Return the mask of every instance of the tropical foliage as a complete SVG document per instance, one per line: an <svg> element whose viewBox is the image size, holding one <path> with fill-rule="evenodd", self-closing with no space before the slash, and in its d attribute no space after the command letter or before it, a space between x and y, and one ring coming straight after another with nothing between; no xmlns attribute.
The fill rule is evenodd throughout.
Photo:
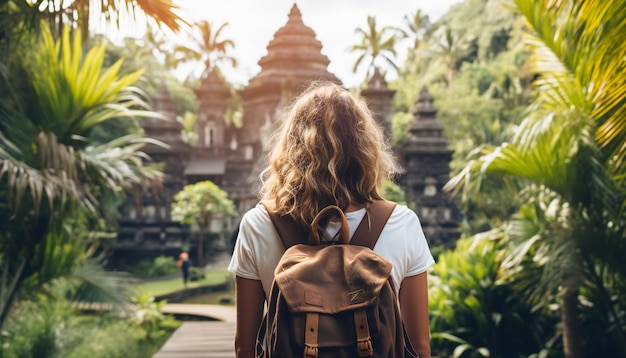
<svg viewBox="0 0 626 358"><path fill-rule="evenodd" d="M568 1L557 2L517 0L516 4L532 32L529 43L533 46L533 69L538 78L536 96L523 121L509 140L494 148L484 146L451 182L449 186L471 193L480 192L485 178L498 178L518 184L518 194L524 202L519 211L509 222L511 229L507 234L508 254L502 265L506 277L518 287L536 308L545 310L556 300L560 305L563 350L565 357L581 357L590 355L611 356L624 355L624 302L613 297L624 297L623 287L615 287L614 278L624 278L625 266L619 261L624 251L624 198L623 179L624 115L625 77L622 70L626 52L623 29L626 25L626 12L619 1L596 3ZM611 338L590 337L582 332L587 320L610 322Z"/></svg>
<svg viewBox="0 0 626 358"><path fill-rule="evenodd" d="M402 205L406 205L405 192L400 186L389 180L385 180L383 183L383 197L387 200L393 201L397 203Z"/></svg>
<svg viewBox="0 0 626 358"><path fill-rule="evenodd" d="M530 305L532 315L524 318L529 324L537 317L544 328L533 331L538 337L526 337L527 347L536 347L535 356L624 356L624 299L624 286L615 283L623 280L626 266L617 259L624 254L624 198L622 152L616 148L623 148L624 62L624 10L618 2L534 1L515 1L515 11L502 11L509 3L495 0L468 0L453 6L439 21L427 27L416 51L399 70L399 80L390 84L396 91L393 135L395 143L400 143L412 118L411 109L419 88L426 84L433 95L450 144L455 151L451 169L456 176L448 186L457 190L457 199L464 213L462 232L466 237L478 233L497 250L494 272L500 286L508 286L507 300ZM502 327L477 324L476 320L466 318L463 302L451 298L456 289L465 292L456 298L462 301L470 296L481 297L472 317L489 316L489 301L476 285L470 290L447 288L441 302L455 308L448 311L433 307L433 351L441 356L514 356L515 352L504 354L483 338L500 336ZM455 266L454 274L441 279L441 260L434 269L431 299L441 295L440 287L455 284L470 268L455 269L462 261L448 257L453 253L443 252L440 256L447 266ZM466 51L445 62L441 50L447 39L464 38ZM471 266L488 264L491 256L482 251ZM489 327L481 338L468 333L483 332L480 327ZM462 250L472 252L461 240ZM528 355L529 351L520 350L517 354Z"/></svg>
<svg viewBox="0 0 626 358"><path fill-rule="evenodd" d="M145 143L157 143L141 136L136 123L136 118L160 116L147 110L146 95L134 86L145 71L140 66L130 70L121 58L111 59L103 41L90 47L89 19L105 19L115 26L125 26L126 21L141 13L176 31L183 22L174 12L176 7L169 1L33 1L9 0L0 2L0 194L4 199L0 205L0 329L0 357L82 357L112 351L107 347L93 345L95 341L107 344L100 336L107 327L125 335L107 334L121 351L112 355L150 356L176 326L164 330L134 325L119 314L131 311L127 276L102 270L103 256L116 234L109 233L119 204L127 190L153 187L162 180L158 167L144 164L149 160L141 150ZM78 312L88 306L103 309L105 313L86 317ZM151 59L148 51L142 58Z"/></svg>
<svg viewBox="0 0 626 358"><path fill-rule="evenodd" d="M115 0L111 1L97 0L7 0L0 3L0 27L4 33L11 35L0 38L0 42L18 42L31 36L31 30L38 32L43 25L60 33L64 26L80 29L84 41L86 43L92 26L99 22L103 26L123 27L139 17L138 15L143 15L161 27L165 27L178 32L186 23L177 13L178 7L170 0Z"/></svg>
<svg viewBox="0 0 626 358"><path fill-rule="evenodd" d="M30 277L40 274L38 263L44 266L46 257L44 253L54 254L54 236L58 239L66 235L67 220L86 210L85 220L97 224L97 217L107 217L106 207L99 205L100 200L135 186L150 186L161 180L157 169L143 165L144 155L138 150L149 140L138 135L127 135L104 142L90 141L90 130L113 118L144 116L156 116L152 112L136 109L145 105L140 95L129 87L140 76L141 72L124 75L118 73L121 61L106 69L102 67L104 46L95 47L83 54L79 32L72 40L67 27L60 39L54 40L51 33L43 26L41 38L18 49L21 65L2 79L11 97L5 97L0 108L1 143L0 152L0 192L9 200L1 207L0 216L3 224L1 257L4 277L1 324L6 318L11 304L22 284Z"/></svg>
<svg viewBox="0 0 626 358"><path fill-rule="evenodd" d="M93 312L86 314L78 310L75 306L59 297L40 296L36 301L22 301L16 308L17 316L12 322L11 329L3 332L0 348L0 356L8 358L29 357L118 357L122 356L143 357L151 357L180 324L171 317L161 315L156 304L151 303L149 299L139 302L137 309L128 316L123 317Z"/></svg>
<svg viewBox="0 0 626 358"><path fill-rule="evenodd" d="M177 113L196 112L198 108L198 100L190 84L181 82L168 67L167 63L161 63L169 59L160 59L164 55L161 50L174 57L174 45L169 42L165 48L155 48L152 42L151 36L164 36L160 30L149 27L153 34L148 33L142 38L127 38L120 44L113 43L101 35L94 36L89 42L92 46L105 45L106 49L104 65L110 66L123 58L120 73L131 73L137 71L143 71L143 76L133 85L138 88L149 98L154 98L158 91L165 87L175 104ZM125 129L124 124L128 125L128 120L122 122L114 120L106 123L115 123L105 129L112 132L121 127ZM137 132L130 128L131 132Z"/></svg>
<svg viewBox="0 0 626 358"><path fill-rule="evenodd" d="M554 326L546 317L534 312L521 296L515 294L515 287L504 279L500 269L502 258L500 240L489 240L484 235L472 239L460 239L454 251L442 252L430 273L429 307L433 350L433 356L446 357L503 357L530 356L544 350L544 338L553 333ZM490 236L500 237L502 232L492 232Z"/></svg>

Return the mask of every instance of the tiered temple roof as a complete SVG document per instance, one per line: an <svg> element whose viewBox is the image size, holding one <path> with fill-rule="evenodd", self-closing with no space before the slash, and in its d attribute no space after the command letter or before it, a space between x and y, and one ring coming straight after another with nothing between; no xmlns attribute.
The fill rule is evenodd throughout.
<svg viewBox="0 0 626 358"><path fill-rule="evenodd" d="M241 93L245 98L248 93L256 93L258 89L267 87L278 88L287 80L292 80L299 84L312 80L327 80L337 83L342 83L335 75L328 72L327 68L330 62L327 56L321 53L322 45L320 41L316 39L316 34L312 29L303 23L301 12L295 3L290 11L287 23L277 31L267 47L268 54L260 59L258 63L261 67L261 71L249 81L249 86Z"/></svg>

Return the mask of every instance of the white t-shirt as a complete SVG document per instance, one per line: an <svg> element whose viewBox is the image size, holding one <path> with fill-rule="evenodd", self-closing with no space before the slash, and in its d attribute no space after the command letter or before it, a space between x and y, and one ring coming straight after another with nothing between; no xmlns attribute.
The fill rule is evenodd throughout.
<svg viewBox="0 0 626 358"><path fill-rule="evenodd" d="M243 216L233 254L228 270L240 277L261 281L267 298L269 297L275 269L284 251L281 241L268 213L263 205L258 204ZM420 274L426 271L434 262L427 243L418 218L416 214L405 206L397 205L385 226L374 248L375 252L392 263L393 267L391 274L398 294L403 278ZM345 214L350 228L350 238L353 234L365 215L365 208ZM331 222L328 229L331 238L339 228Z"/></svg>

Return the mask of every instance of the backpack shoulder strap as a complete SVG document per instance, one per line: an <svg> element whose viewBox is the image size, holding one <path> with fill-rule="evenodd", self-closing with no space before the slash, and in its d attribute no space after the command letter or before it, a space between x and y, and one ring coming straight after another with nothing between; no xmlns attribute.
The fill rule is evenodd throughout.
<svg viewBox="0 0 626 358"><path fill-rule="evenodd" d="M397 204L396 203L384 200L376 200L367 209L367 211L356 230L350 242L351 244L368 247L373 249L387 221L391 215Z"/></svg>
<svg viewBox="0 0 626 358"><path fill-rule="evenodd" d="M357 228L350 243L356 245L368 247L373 249L388 219L391 215L396 206L396 203L384 200L379 200L373 202L368 208L366 214ZM266 209L278 233L282 243L285 249L300 243L296 238L305 238L309 234L302 228L290 217L277 214L274 210L274 203L267 200L260 202Z"/></svg>
<svg viewBox="0 0 626 358"><path fill-rule="evenodd" d="M263 200L261 203L266 209L270 216L272 222L279 235L279 237L285 249L300 243L296 238L307 238L308 233L302 228L288 215L280 215L275 212L275 206L273 202L269 200Z"/></svg>

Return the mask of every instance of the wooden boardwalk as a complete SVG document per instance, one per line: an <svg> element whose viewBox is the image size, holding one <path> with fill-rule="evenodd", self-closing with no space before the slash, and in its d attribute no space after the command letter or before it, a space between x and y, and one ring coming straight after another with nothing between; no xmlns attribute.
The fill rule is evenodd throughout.
<svg viewBox="0 0 626 358"><path fill-rule="evenodd" d="M161 312L165 314L187 315L203 317L225 322L236 322L236 310L234 306L211 305L205 304L185 304L167 303L162 307Z"/></svg>
<svg viewBox="0 0 626 358"><path fill-rule="evenodd" d="M166 303L162 309L162 313L169 314L197 316L211 318L217 321L185 321L152 358L234 358L234 344L236 313L234 306L194 304L184 304ZM215 259L214 268L226 268L231 256L225 254Z"/></svg>
<svg viewBox="0 0 626 358"><path fill-rule="evenodd" d="M236 315L235 307L229 306L194 304L167 304L162 307L162 312L166 314L188 315L199 316L215 319L217 321L192 321L184 322L173 334L170 338L152 358L234 358L234 342Z"/></svg>
<svg viewBox="0 0 626 358"><path fill-rule="evenodd" d="M170 338L152 358L234 358L234 346L235 322L208 321L189 321L183 323L174 333Z"/></svg>

